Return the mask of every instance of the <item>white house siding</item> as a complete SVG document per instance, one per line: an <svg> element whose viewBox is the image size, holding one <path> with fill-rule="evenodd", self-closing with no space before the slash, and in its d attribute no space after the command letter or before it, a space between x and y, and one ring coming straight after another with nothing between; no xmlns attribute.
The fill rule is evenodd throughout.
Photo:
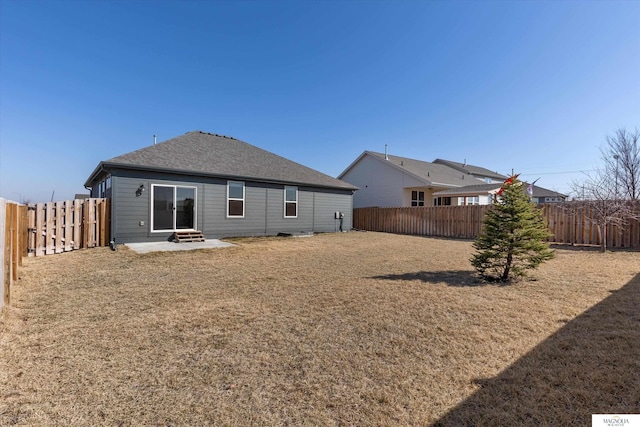
<svg viewBox="0 0 640 427"><path fill-rule="evenodd" d="M375 158L365 154L346 174L341 177L342 180L360 188L353 196L353 208L377 206L382 207L406 206L410 205L410 199L407 205L405 198L405 193L402 189L408 187L418 187L424 185L424 182L410 176L397 169L391 164L385 164L386 160Z"/></svg>
<svg viewBox="0 0 640 427"><path fill-rule="evenodd" d="M469 195L465 196L453 196L451 197L452 201L452 205L465 205L464 201L460 201L459 199L467 197L474 197L474 195ZM479 195L479 205L486 205L490 204L490 200L488 195Z"/></svg>

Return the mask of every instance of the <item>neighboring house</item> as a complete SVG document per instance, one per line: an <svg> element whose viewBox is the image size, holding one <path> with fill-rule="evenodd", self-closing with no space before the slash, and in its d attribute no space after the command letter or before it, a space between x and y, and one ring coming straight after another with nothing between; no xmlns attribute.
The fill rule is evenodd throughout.
<svg viewBox="0 0 640 427"><path fill-rule="evenodd" d="M355 208L376 206L381 207L461 205L484 205L492 203L506 176L482 167L440 159L429 162L368 151L365 151L337 177L360 188L355 194L353 202ZM533 185L533 201L543 203L564 201L568 196Z"/></svg>
<svg viewBox="0 0 640 427"><path fill-rule="evenodd" d="M457 204L457 199L446 195L442 196L435 194L443 190L456 189L465 186L496 182L501 184L507 177L484 168L440 159L430 162L367 151L365 151L337 177L360 188L353 197L354 208L376 206L380 207L403 206L424 206ZM487 199L484 204L488 203Z"/></svg>
<svg viewBox="0 0 640 427"><path fill-rule="evenodd" d="M550 190L534 185L533 188L533 193L532 200L537 203L558 203L566 201L569 196L555 191Z"/></svg>
<svg viewBox="0 0 640 427"><path fill-rule="evenodd" d="M478 204L483 205L493 203L503 182L498 183L474 185L434 192L434 197L449 198L452 205L474 205ZM562 202L566 200L567 196L563 194L534 185L533 184L532 189L533 193L531 197L532 201L538 203L551 203ZM523 186L523 191L527 191L529 184L525 182Z"/></svg>
<svg viewBox="0 0 640 427"><path fill-rule="evenodd" d="M496 194L502 186L503 181L495 183L472 185L435 192L434 196L448 199L451 201L451 205L484 205L491 204L497 198Z"/></svg>
<svg viewBox="0 0 640 427"><path fill-rule="evenodd" d="M194 130L181 136L101 162L86 181L85 187L91 190L91 197L106 197L111 199L111 237L122 243L167 240L177 231L202 231L206 238L310 232L333 232L339 229L349 230L352 226L353 194L357 187L319 172L234 138ZM336 218L336 211L343 214L342 220Z"/></svg>

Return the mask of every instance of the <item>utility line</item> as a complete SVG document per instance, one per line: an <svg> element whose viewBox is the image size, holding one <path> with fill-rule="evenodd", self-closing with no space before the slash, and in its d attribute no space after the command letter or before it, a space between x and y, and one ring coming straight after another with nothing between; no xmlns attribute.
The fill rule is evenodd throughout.
<svg viewBox="0 0 640 427"><path fill-rule="evenodd" d="M579 173L594 172L597 170L595 169L591 169L589 170L569 171L559 172L555 172L535 173L522 173L521 176L542 175L557 175L564 174Z"/></svg>

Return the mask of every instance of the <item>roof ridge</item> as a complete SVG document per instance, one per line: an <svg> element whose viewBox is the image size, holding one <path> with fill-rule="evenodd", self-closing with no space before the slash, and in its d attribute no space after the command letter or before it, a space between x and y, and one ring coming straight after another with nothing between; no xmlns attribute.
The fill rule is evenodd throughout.
<svg viewBox="0 0 640 427"><path fill-rule="evenodd" d="M201 134L209 135L224 138L233 140L237 140L239 139L229 136L223 135L210 132L207 132L199 130L197 130L190 132L186 132L185 134L193 133L197 132Z"/></svg>

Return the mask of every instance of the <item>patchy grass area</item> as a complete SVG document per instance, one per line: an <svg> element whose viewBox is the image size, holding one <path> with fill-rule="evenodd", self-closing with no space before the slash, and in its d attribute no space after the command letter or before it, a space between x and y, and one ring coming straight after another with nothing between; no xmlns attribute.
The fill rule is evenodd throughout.
<svg viewBox="0 0 640 427"><path fill-rule="evenodd" d="M298 238L238 239L234 248L139 255L125 248L114 253L105 248L27 259L14 294L14 306L5 311L0 328L0 425L506 425L588 425L593 413L640 413L640 254L634 252L600 253L588 250L558 249L557 257L533 273L535 279L507 286L477 282L469 261L473 250L470 242L372 233L351 233Z"/></svg>

